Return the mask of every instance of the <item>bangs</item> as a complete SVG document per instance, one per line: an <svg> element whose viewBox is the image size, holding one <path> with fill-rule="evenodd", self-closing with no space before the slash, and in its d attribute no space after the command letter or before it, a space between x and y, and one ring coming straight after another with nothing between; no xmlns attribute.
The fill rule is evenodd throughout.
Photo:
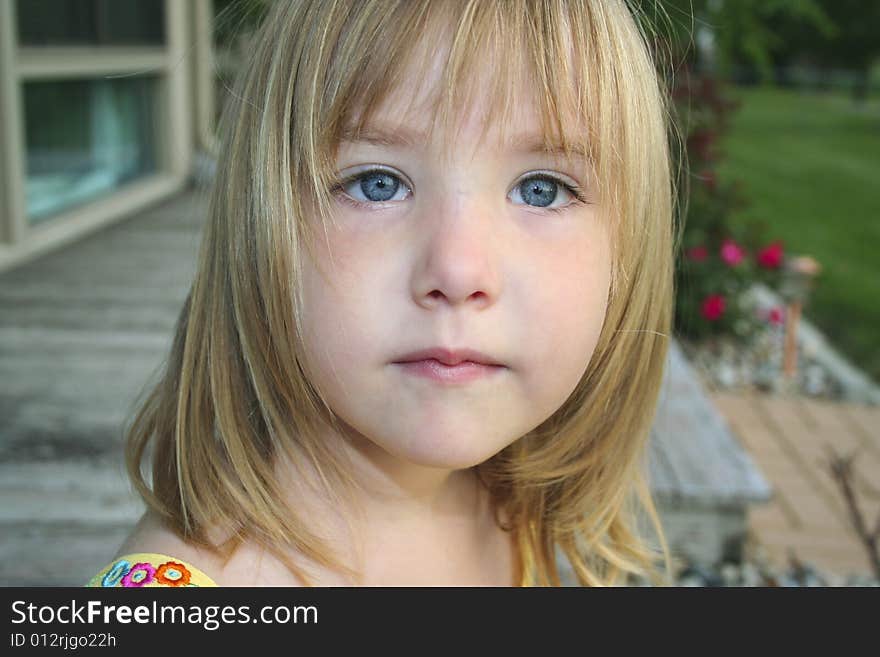
<svg viewBox="0 0 880 657"><path fill-rule="evenodd" d="M394 103L403 103L406 116L429 117L429 134L454 135L468 108L485 98L485 111L480 118L480 144L494 125L502 142L508 142L515 104L530 103L539 119L544 150L567 157L580 155L590 162L595 158L583 92L584 82L575 63L584 61L566 7L560 2L488 2L481 0L462 2L405 2L353 4L347 26L341 30L328 67L328 80L334 81L323 100L325 162L330 165L343 138L355 138L366 131L381 106L390 101L405 80L437 80L432 89L422 89L408 98L394 97ZM439 139L445 150L453 146L455 139Z"/></svg>

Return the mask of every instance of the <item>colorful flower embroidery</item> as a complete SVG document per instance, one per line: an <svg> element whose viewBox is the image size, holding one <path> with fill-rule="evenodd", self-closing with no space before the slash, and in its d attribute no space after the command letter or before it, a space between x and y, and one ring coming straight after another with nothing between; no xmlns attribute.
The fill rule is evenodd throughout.
<svg viewBox="0 0 880 657"><path fill-rule="evenodd" d="M127 575L123 577L121 583L122 587L142 587L153 581L156 570L151 564L143 562L135 564Z"/></svg>
<svg viewBox="0 0 880 657"><path fill-rule="evenodd" d="M178 561L167 555L148 553L131 553L119 558L93 577L86 586L120 587L132 587L137 588L147 586L196 587L216 585L211 579L184 561Z"/></svg>
<svg viewBox="0 0 880 657"><path fill-rule="evenodd" d="M117 586L122 578L129 572L130 566L129 562L123 559L116 562L108 571L101 580L101 587L113 587Z"/></svg>
<svg viewBox="0 0 880 657"><path fill-rule="evenodd" d="M159 566L155 573L155 579L160 584L177 587L182 586L186 586L190 583L191 574L189 570L182 564L173 561L169 561Z"/></svg>

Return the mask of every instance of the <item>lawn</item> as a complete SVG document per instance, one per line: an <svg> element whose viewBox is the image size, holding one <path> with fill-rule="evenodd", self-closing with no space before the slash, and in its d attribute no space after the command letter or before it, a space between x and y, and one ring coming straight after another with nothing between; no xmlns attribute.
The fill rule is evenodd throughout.
<svg viewBox="0 0 880 657"><path fill-rule="evenodd" d="M737 214L736 220L759 219L767 221L769 237L783 239L787 253L810 254L822 264L823 271L803 314L825 334L833 345L858 366L880 382L880 162L880 100L876 96L860 107L844 95L807 93L784 89L737 89L732 94L743 103L732 118L730 129L723 143L724 159L719 171L725 179L741 179L750 206Z"/></svg>

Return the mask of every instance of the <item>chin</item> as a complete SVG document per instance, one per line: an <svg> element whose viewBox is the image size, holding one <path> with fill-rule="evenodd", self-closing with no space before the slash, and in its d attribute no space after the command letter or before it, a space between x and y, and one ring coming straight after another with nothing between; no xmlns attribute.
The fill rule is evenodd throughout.
<svg viewBox="0 0 880 657"><path fill-rule="evenodd" d="M480 438L459 434L454 437L423 436L415 442L390 446L385 449L401 459L419 466L451 470L458 470L470 468L486 461L509 443L497 446L486 442L485 435Z"/></svg>
<svg viewBox="0 0 880 657"><path fill-rule="evenodd" d="M430 426L425 426L424 420L409 421L402 415L392 427L385 422L365 423L359 430L353 427L350 435L357 436L360 444L371 444L398 460L418 466L448 470L458 470L470 468L484 462L516 440L518 436L501 432L487 435L485 423L475 427L469 422L449 422L444 427L439 419Z"/></svg>
<svg viewBox="0 0 880 657"><path fill-rule="evenodd" d="M413 455L401 455L405 460L415 465L445 470L461 470L470 468L479 464L491 457L491 454L485 455L466 455L457 453L449 454L438 453L426 454L421 453Z"/></svg>

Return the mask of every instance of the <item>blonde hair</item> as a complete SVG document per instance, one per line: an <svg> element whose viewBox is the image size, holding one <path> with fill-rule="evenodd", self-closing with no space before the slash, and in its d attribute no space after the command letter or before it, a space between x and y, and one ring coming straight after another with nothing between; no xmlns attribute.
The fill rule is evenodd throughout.
<svg viewBox="0 0 880 657"><path fill-rule="evenodd" d="M469 73L491 60L493 104L485 125L508 113L514 100L509 91L522 63L529 69L547 141L588 152L613 229L613 268L607 314L589 368L566 402L542 424L475 469L518 544L518 582L524 585L560 585L555 550L564 553L582 585L612 585L628 575L645 576L660 584L656 549L638 533L639 511L646 512L656 530L668 574L669 552L646 478L646 448L665 364L673 301L674 219L665 98L645 39L624 2L547 0L434 2L329 0L273 2L221 121L222 143L196 275L181 313L163 377L144 401L128 433L126 460L131 479L149 507L184 539L228 556L247 538L278 556L305 584L311 581L302 566L285 555L292 551L326 567L353 574L282 496L275 466L283 456L299 468L307 461L318 476L311 481L342 500L355 486L343 463L317 436L339 422L310 378L302 350L301 259L316 238L311 218L332 219L329 203L335 154L342 131L355 121L361 127L394 87L426 35L447 33L451 39L435 116L444 125L477 89ZM140 469L150 440L153 444L151 490ZM566 133L568 110L574 111L587 130ZM228 539L215 543L208 532L213 525L232 530Z"/></svg>

